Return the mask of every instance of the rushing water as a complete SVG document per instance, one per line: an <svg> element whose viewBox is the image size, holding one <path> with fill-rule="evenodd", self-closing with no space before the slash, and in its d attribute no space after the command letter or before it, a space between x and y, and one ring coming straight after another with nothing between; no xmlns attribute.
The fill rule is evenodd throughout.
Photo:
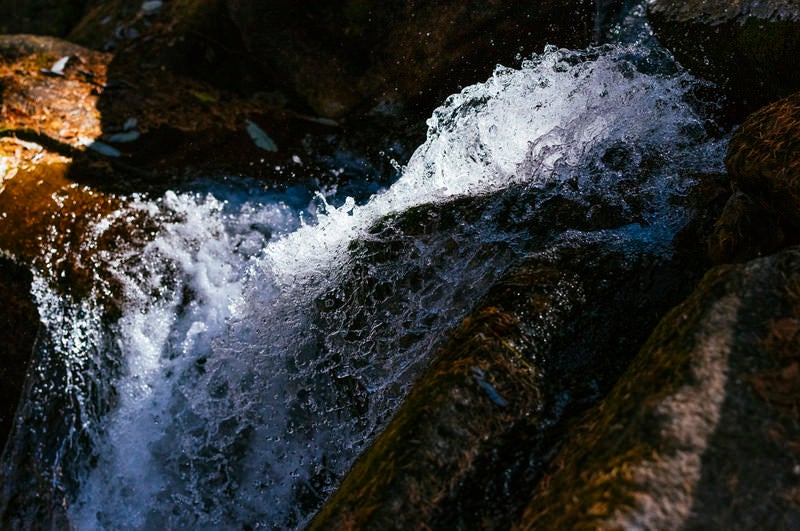
<svg viewBox="0 0 800 531"><path fill-rule="evenodd" d="M429 355L500 274L524 254L568 238L614 238L665 248L686 215L670 201L691 186L688 174L721 169L721 144L705 138L704 123L688 103L695 83L652 44L602 47L581 52L548 49L514 69L498 68L489 80L451 97L430 117L428 137L390 187L360 202L329 191L273 191L247 179L203 182L156 197L123 197L125 207L99 220L83 245L97 273L95 295L77 301L61 295L45 269L37 273L33 291L44 321L18 439L34 443L11 445L4 457L4 471L30 461L40 477L11 493L17 506L46 504L27 513L40 516L57 506L76 529L191 529L293 528L307 521L368 442L387 421ZM592 234L536 220L537 206L553 196L613 205L623 223Z"/></svg>

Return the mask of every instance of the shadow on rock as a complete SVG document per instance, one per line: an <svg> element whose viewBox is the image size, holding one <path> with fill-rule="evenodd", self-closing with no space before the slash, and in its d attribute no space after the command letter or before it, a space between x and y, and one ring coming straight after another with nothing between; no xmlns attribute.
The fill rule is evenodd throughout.
<svg viewBox="0 0 800 531"><path fill-rule="evenodd" d="M798 384L796 374L798 330L797 248L738 266L721 266L710 271L694 293L662 320L611 394L573 426L516 527L520 529L612 528L687 529L796 528L800 514L796 493Z"/></svg>

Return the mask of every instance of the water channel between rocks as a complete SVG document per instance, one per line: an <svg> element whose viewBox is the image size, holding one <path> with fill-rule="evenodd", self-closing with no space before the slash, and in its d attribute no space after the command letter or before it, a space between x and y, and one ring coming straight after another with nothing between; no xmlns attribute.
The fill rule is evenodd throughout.
<svg viewBox="0 0 800 531"><path fill-rule="evenodd" d="M504 272L522 257L557 246L602 241L664 254L687 216L673 201L687 192L694 172L721 171L724 144L705 137L704 122L688 102L696 83L653 44L571 51L548 49L514 69L498 68L490 79L449 98L429 119L429 135L390 187L369 197L343 197L334 190L272 190L245 178L200 182L156 197L121 197L124 207L98 220L82 248L97 276L93 295L79 301L61 295L46 270L37 272L33 290L43 321L20 424L2 464L7 472L22 463L36 474L10 494L20 512L37 519L58 507L75 529L192 529L291 528L306 524L360 453L390 417L436 347ZM572 224L540 217L542 204L558 199L575 206L587 223Z"/></svg>

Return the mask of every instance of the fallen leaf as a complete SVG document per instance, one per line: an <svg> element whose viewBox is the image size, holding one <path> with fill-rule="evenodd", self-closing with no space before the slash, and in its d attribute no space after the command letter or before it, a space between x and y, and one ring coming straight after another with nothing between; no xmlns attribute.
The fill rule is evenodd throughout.
<svg viewBox="0 0 800 531"><path fill-rule="evenodd" d="M275 143L258 125L253 122L248 120L246 129L251 138L256 145L258 147L266 151L273 152L279 151Z"/></svg>
<svg viewBox="0 0 800 531"><path fill-rule="evenodd" d="M64 77L64 70L71 56L64 56L55 62L51 68L47 69L40 69L43 73L51 75L59 76Z"/></svg>

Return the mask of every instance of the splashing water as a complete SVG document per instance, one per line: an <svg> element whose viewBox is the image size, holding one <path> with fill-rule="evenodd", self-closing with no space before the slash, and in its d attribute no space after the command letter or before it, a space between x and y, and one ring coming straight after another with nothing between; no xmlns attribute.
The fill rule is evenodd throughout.
<svg viewBox="0 0 800 531"><path fill-rule="evenodd" d="M577 53L551 48L514 69L498 68L490 79L452 96L429 118L429 135L392 186L362 204L318 194L304 210L293 207L299 199L267 193L258 183L210 186L203 192L169 192L159 199L127 198L127 206L95 224L95 238L135 219L147 218L152 231L139 242L96 253L97 269L112 279L122 307L118 319L103 319L101 302L66 303L40 274L35 292L50 340L51 363L63 364L65 374L81 377L67 392L77 414L66 419L61 440L72 441L66 454L42 449L43 468L70 468L72 480L61 479L68 519L76 529L235 528L293 528L304 524L399 404L412 380L444 336L517 257L563 238L590 237L577 228L537 225L536 211L545 198L557 195L587 206L599 199L621 211L619 227L599 230L590 236L667 245L685 217L669 200L686 192L691 172L721 170L722 144L705 138L702 121L685 102L695 83L653 48L613 45ZM55 390L40 388L26 399L45 409Z"/></svg>

